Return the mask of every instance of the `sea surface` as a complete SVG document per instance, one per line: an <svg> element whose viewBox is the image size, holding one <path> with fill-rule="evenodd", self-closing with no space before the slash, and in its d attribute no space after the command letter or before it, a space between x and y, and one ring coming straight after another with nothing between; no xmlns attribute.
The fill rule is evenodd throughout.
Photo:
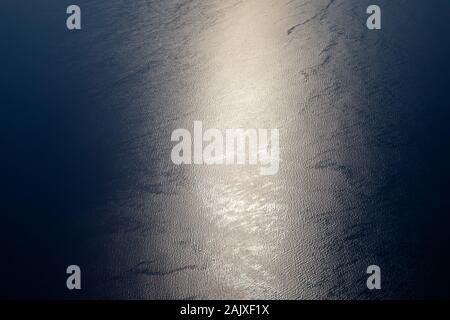
<svg viewBox="0 0 450 320"><path fill-rule="evenodd" d="M393 299L450 297L450 22L450 1L438 0L178 0L0 1L0 150L0 298L190 299ZM279 128L281 165L276 176L260 176L258 166L175 166L171 160L171 133L178 128L192 129L195 120L203 121L204 128ZM82 31L69 31L66 27L66 7L75 3L82 8ZM82 272L82 291L66 289L66 266L79 265ZM382 30L368 30L366 8L375 3L382 9ZM381 266L382 290L369 291L366 286L368 265Z"/></svg>

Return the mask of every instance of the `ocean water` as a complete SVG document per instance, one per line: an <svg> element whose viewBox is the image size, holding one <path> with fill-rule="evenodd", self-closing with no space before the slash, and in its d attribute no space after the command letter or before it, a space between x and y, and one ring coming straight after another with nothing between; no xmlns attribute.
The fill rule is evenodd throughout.
<svg viewBox="0 0 450 320"><path fill-rule="evenodd" d="M163 0L118 0L76 1L82 11L82 30L70 33L65 25L67 7L72 1L2 1L0 22L2 70L0 77L1 154L0 298L197 299L393 299L450 297L450 172L450 112L449 108L450 6L449 1L377 0L382 10L382 30L371 31L366 28L366 8L375 1L357 0ZM179 127L191 130L196 119L209 128L279 128L281 165L275 176L261 176L254 166L175 166L171 160L171 132ZM66 266L78 264L82 271L82 291L66 290ZM374 263L382 269L382 291L368 291L366 268Z"/></svg>

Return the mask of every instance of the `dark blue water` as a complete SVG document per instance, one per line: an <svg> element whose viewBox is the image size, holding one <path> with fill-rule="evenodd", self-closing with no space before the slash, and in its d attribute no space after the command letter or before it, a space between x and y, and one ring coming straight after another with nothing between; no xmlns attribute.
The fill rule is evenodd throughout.
<svg viewBox="0 0 450 320"><path fill-rule="evenodd" d="M368 31L365 10L373 1L340 0L306 1L210 1L184 0L156 1L76 1L82 10L82 31L70 32L65 27L66 7L73 2L48 0L39 2L3 1L0 5L1 62L0 109L1 182L0 203L0 298L170 298L369 299L450 297L450 140L449 111L450 4L446 1L376 1L382 9L382 31ZM170 162L171 132L177 128L191 128L193 120L202 120L210 127L280 128L281 163L278 176L259 177L249 168L177 167ZM377 263L382 269L382 291L370 292L365 288L366 266ZM73 263L82 267L82 291L67 291L65 268Z"/></svg>

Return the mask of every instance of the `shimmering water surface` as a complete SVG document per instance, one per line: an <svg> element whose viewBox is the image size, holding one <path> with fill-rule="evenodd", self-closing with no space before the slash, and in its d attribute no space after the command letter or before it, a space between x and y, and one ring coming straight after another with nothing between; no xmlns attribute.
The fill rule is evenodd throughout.
<svg viewBox="0 0 450 320"><path fill-rule="evenodd" d="M207 0L118 0L76 1L82 10L82 31L70 32L64 28L68 1L2 2L0 25L2 31L1 130L2 154L1 236L3 246L0 287L2 297L123 298L156 299L345 299L449 297L449 175L450 146L448 89L450 46L450 5L447 1L377 0L382 9L382 31L369 31L366 27L366 8L375 1L357 0ZM172 131L180 127L192 130L195 119L208 128L279 128L281 164L277 176L261 176L256 166L175 166L170 159ZM65 288L65 266L78 263L83 274L83 291L69 293ZM366 290L366 268L373 263L382 268L382 291L373 292Z"/></svg>

